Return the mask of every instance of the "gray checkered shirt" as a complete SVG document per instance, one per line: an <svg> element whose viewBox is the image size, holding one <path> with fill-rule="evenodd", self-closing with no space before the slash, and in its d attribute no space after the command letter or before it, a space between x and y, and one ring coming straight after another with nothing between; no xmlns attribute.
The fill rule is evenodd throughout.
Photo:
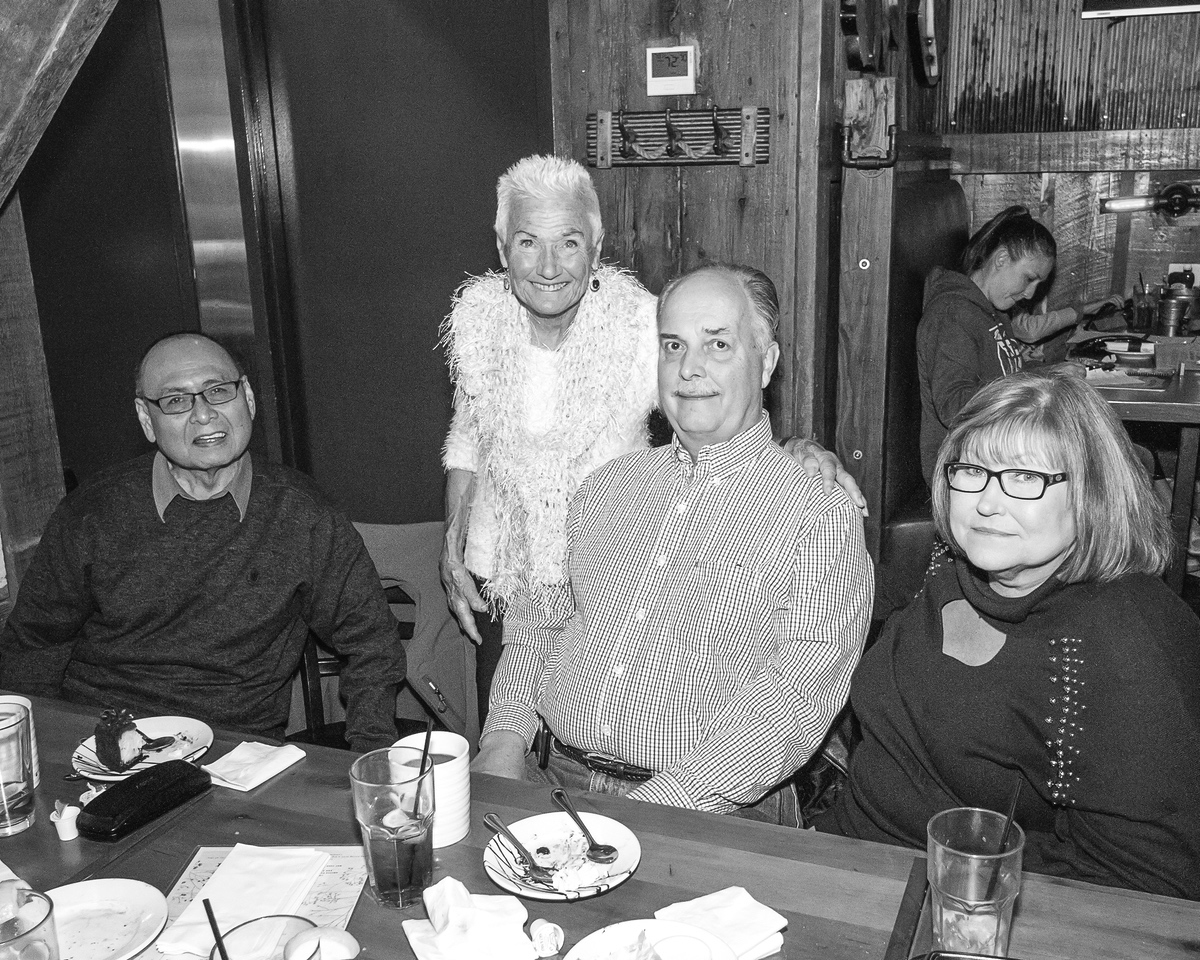
<svg viewBox="0 0 1200 960"><path fill-rule="evenodd" d="M600 752L660 772L628 795L638 799L719 812L754 802L812 756L847 697L850 678L865 639L873 594L873 569L865 548L860 515L839 489L828 494L773 442L766 414L755 426L724 443L703 448L695 464L676 440L671 446L628 454L600 468L585 481L572 500L568 524L570 582L544 600L517 601L505 613L505 651L495 679L486 730L516 731L531 742L540 712L560 739L581 749Z"/></svg>

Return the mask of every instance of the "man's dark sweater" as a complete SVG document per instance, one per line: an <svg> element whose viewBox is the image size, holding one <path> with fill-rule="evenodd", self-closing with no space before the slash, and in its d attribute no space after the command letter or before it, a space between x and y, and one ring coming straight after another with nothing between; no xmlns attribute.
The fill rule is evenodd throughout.
<svg viewBox="0 0 1200 960"><path fill-rule="evenodd" d="M308 478L280 465L255 463L244 520L231 493L203 502L175 496L159 518L152 491L152 454L108 470L64 500L50 520L0 638L0 687L100 706L125 706L140 714L183 714L226 728L280 738L289 715L291 684L310 630L348 659L341 675L341 690L347 699L347 738L359 751L394 742L395 693L405 674L405 657L396 622L387 607L373 566L357 530L330 507Z"/></svg>

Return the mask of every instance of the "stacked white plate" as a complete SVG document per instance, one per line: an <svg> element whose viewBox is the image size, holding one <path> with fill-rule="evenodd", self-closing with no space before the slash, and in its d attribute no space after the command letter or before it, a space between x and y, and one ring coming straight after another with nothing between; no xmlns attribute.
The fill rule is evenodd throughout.
<svg viewBox="0 0 1200 960"><path fill-rule="evenodd" d="M433 731L430 742L430 754L434 762L434 812L433 847L439 848L458 842L468 833L470 824L469 744L464 737L449 731ZM425 733L417 733L399 740L395 745L413 748L419 751L423 748Z"/></svg>

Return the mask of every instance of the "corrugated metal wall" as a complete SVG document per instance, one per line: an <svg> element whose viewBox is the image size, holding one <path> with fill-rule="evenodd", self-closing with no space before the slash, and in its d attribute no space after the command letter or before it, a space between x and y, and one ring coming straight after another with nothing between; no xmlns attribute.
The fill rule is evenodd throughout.
<svg viewBox="0 0 1200 960"><path fill-rule="evenodd" d="M943 82L932 90L910 90L907 129L935 133L1043 132L1187 127L1200 126L1200 13L1134 17L1119 21L1080 19L1080 0L954 0L949 5L947 62Z"/></svg>

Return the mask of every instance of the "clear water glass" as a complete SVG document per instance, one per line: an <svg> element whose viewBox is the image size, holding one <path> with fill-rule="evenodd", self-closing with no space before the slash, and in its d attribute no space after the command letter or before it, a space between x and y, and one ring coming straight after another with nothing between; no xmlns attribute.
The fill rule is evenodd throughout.
<svg viewBox="0 0 1200 960"><path fill-rule="evenodd" d="M1000 846L1005 828L1006 815L979 808L953 808L933 816L927 824L927 869L931 895L933 937L935 945L944 950L998 956L1007 956L1013 910L1021 885L1024 833L1014 821L1002 850Z"/></svg>

